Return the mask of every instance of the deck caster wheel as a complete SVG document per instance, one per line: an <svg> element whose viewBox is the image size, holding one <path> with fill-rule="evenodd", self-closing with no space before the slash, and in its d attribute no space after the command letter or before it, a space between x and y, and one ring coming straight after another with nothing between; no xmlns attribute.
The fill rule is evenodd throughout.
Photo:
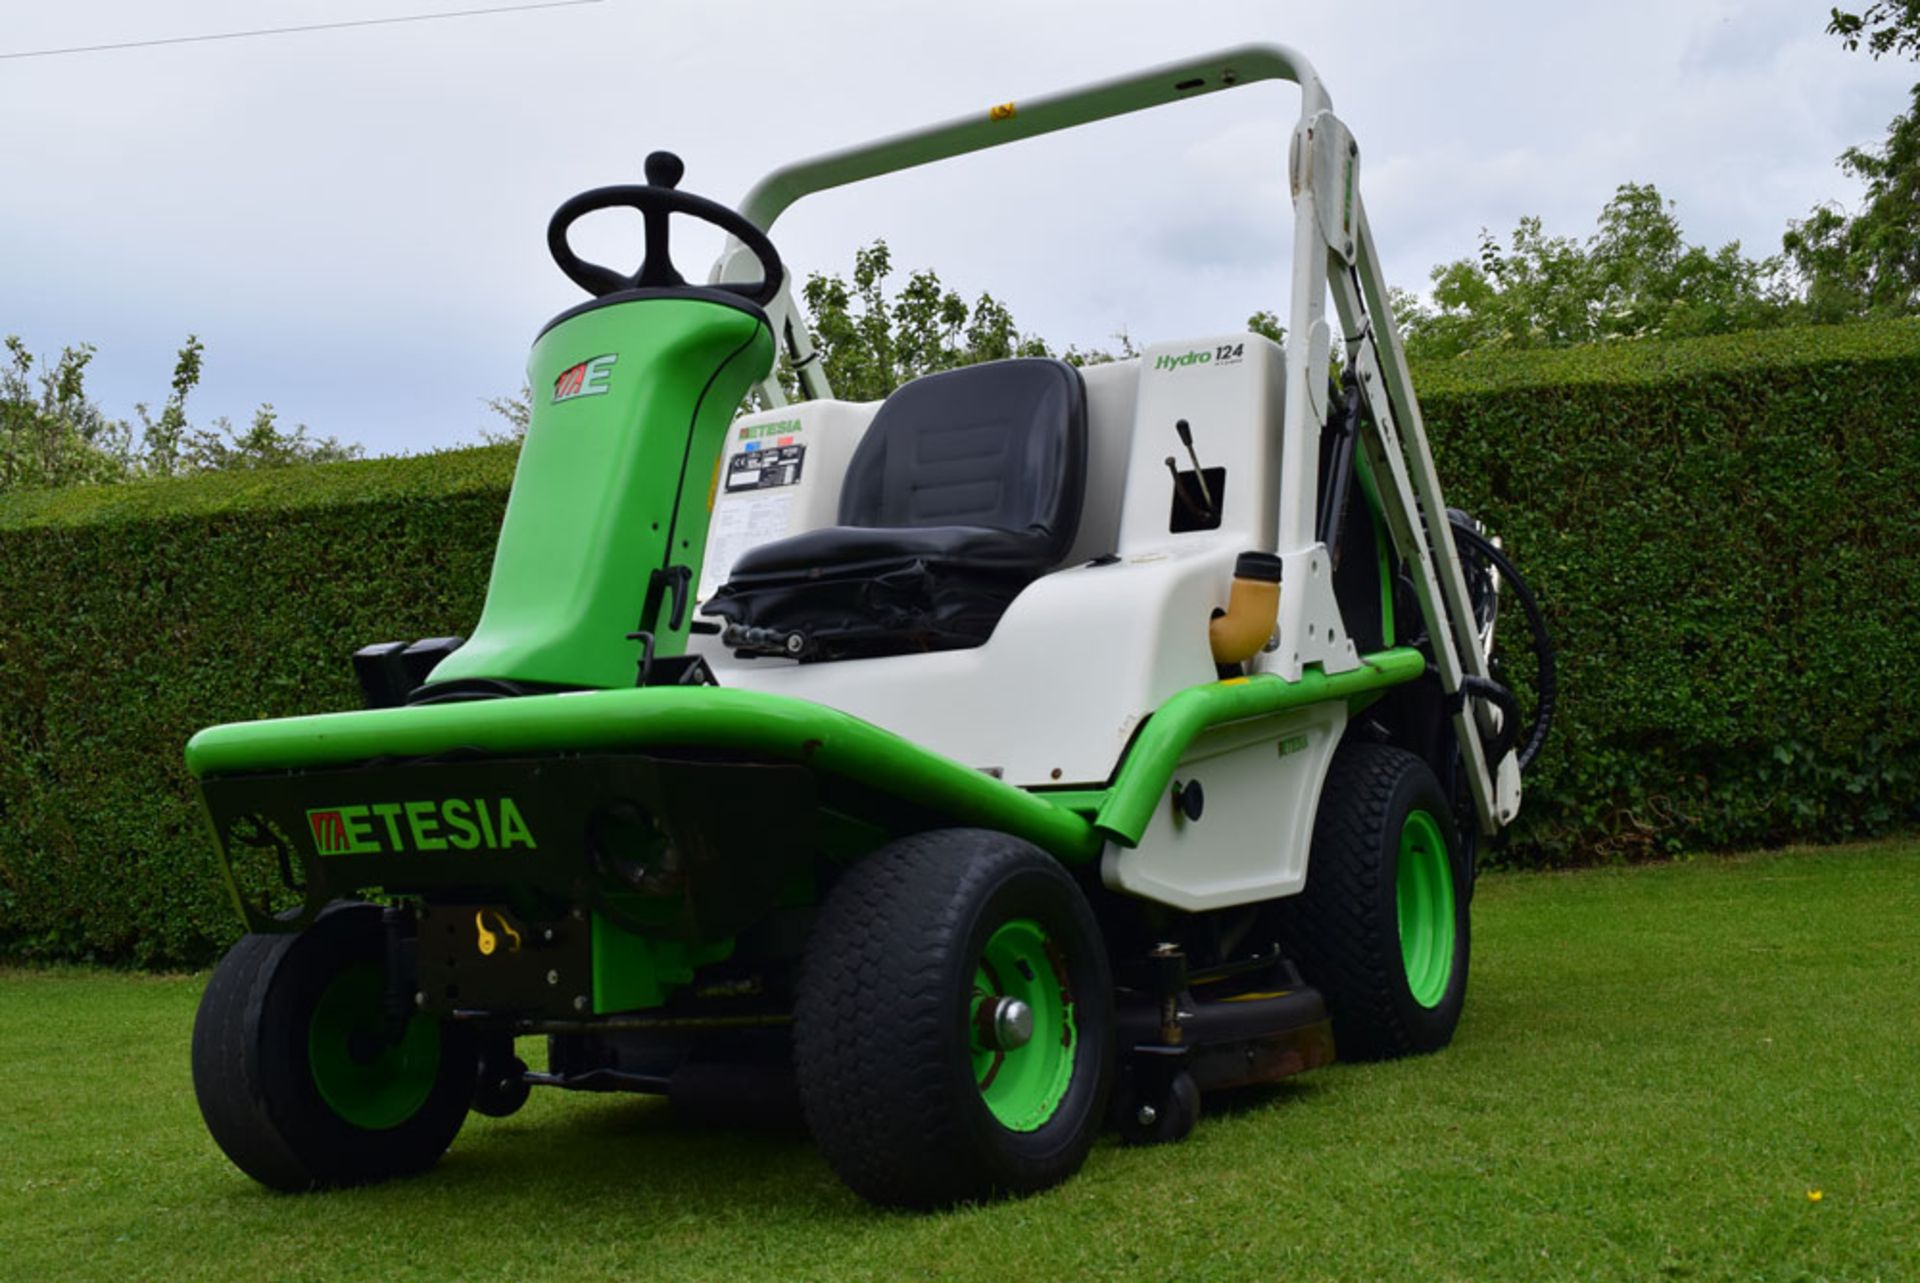
<svg viewBox="0 0 1920 1283"><path fill-rule="evenodd" d="M478 1059L471 1032L416 1012L396 1031L385 1012L385 935L379 906L355 902L330 908L298 934L249 934L233 947L217 966L200 1001L192 1039L192 1074L197 1101L212 1137L236 1167L266 1186L287 1191L364 1183L423 1171L437 1163L468 1115Z"/></svg>
<svg viewBox="0 0 1920 1283"><path fill-rule="evenodd" d="M488 1047L481 1053L472 1103L473 1110L489 1117L504 1118L516 1113L527 1101L530 1095L530 1085L525 1078L529 1067L513 1053L511 1040L501 1040L500 1044Z"/></svg>
<svg viewBox="0 0 1920 1283"><path fill-rule="evenodd" d="M794 1016L794 1062L806 1120L826 1161L856 1192L878 1204L931 1207L1047 1189L1079 1169L1104 1119L1114 1057L1112 985L1099 929L1080 889L1059 863L1024 841L996 832L959 829L916 835L880 847L846 872L828 897L806 947Z"/></svg>
<svg viewBox="0 0 1920 1283"><path fill-rule="evenodd" d="M1124 1143L1131 1145L1153 1145L1175 1143L1185 1139L1193 1132L1201 1113L1201 1094L1191 1074L1183 1070L1171 1077L1164 1089L1143 1093L1130 1089L1119 1094L1114 1113L1114 1121Z"/></svg>

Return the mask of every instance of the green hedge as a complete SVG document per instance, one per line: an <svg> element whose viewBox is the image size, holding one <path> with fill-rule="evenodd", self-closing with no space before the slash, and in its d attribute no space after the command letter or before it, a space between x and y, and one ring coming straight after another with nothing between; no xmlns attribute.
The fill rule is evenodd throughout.
<svg viewBox="0 0 1920 1283"><path fill-rule="evenodd" d="M0 500L0 951L39 957L168 963L204 961L237 933L180 754L187 736L211 723L358 706L347 655L369 641L462 632L477 618L512 465L511 451L491 449L69 491Z"/></svg>
<svg viewBox="0 0 1920 1283"><path fill-rule="evenodd" d="M1501 532L1549 607L1562 655L1562 720L1530 783L1527 811L1500 859L1553 863L1698 847L1845 837L1911 822L1920 806L1920 729L1906 673L1920 656L1909 617L1920 597L1920 325L1911 322L1460 360L1415 371L1449 495ZM173 963L204 961L235 933L179 757L184 739L207 723L354 706L347 653L366 641L468 631L477 617L513 458L491 449L0 499L0 951L34 957Z"/></svg>
<svg viewBox="0 0 1920 1283"><path fill-rule="evenodd" d="M1799 840L1832 841L1911 823L1920 813L1920 727L1911 677L1920 655L1920 322L1798 329L1670 343L1629 343L1436 364L1415 373L1451 502L1466 505L1503 536L1548 605L1561 656L1562 719L1534 776L1506 858L1532 864Z"/></svg>

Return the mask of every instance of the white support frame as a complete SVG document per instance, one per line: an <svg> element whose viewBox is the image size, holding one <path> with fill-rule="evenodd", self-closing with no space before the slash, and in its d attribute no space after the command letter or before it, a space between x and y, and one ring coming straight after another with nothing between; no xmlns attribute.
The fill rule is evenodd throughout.
<svg viewBox="0 0 1920 1283"><path fill-rule="evenodd" d="M1317 477L1317 446L1328 410L1325 385L1331 346L1326 299L1331 288L1349 365L1360 377L1370 417L1360 437L1379 484L1396 550L1416 568L1415 586L1444 691L1454 696L1467 678L1487 676L1469 595L1357 181L1360 152L1350 133L1333 113L1331 99L1307 58L1284 46L1253 43L1022 102L1009 102L952 120L796 162L767 174L743 199L739 211L764 231L805 195L1008 143L1256 82L1278 80L1298 84L1303 96L1288 158L1295 217L1281 464L1282 476ZM1481 737L1491 727L1464 700L1453 715L1480 824L1490 834L1518 813L1520 775L1513 755L1490 765ZM767 309L806 397L832 396L791 289L792 274ZM1280 551L1307 549L1317 538L1311 503L1281 504ZM758 270L749 252L730 238L708 276L711 282L755 279ZM786 403L776 378L769 376L760 391L770 406Z"/></svg>

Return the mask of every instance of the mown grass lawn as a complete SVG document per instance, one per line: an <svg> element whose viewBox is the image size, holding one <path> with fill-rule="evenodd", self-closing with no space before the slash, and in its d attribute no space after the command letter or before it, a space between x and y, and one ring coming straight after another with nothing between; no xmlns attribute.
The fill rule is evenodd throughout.
<svg viewBox="0 0 1920 1283"><path fill-rule="evenodd" d="M191 1094L186 1047L202 976L144 977L89 971L0 971L0 1277L412 1279L1314 1279L1920 1279L1920 844L1909 842L1618 870L1483 878L1477 903L1474 977L1467 1015L1453 1049L1416 1062L1330 1068L1213 1113L1186 1145L1142 1151L1102 1142L1078 1178L1043 1196L934 1216L875 1212L839 1186L802 1135L694 1130L648 1099L541 1094L512 1120L474 1118L436 1173L383 1187L296 1197L267 1194L230 1168L203 1131Z"/></svg>

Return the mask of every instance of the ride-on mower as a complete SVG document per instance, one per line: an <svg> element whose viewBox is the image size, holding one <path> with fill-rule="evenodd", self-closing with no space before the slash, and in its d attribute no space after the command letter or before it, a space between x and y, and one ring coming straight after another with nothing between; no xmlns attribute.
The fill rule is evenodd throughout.
<svg viewBox="0 0 1920 1283"><path fill-rule="evenodd" d="M548 227L555 262L593 297L547 324L529 358L534 407L473 636L367 646L352 656L368 708L210 728L186 747L247 933L213 973L193 1030L194 1086L212 1136L247 1175L285 1191L376 1180L434 1165L472 1110L503 1116L538 1088L653 1092L702 1109L797 1108L835 1172L869 1200L919 1207L1042 1189L1073 1174L1108 1121L1130 1142L1177 1141L1194 1127L1203 1092L1275 1080L1333 1059L1426 1053L1450 1042L1466 992L1475 846L1514 818L1552 706L1551 654L1532 598L1495 542L1444 504L1359 192L1359 151L1306 60L1284 48L1252 45L989 111L776 170L734 210L678 190L681 162L655 152L643 184L597 189L565 202ZM1024 358L931 373L870 404L835 400L768 230L804 194L1109 117L1274 78L1299 84L1303 102L1288 161L1295 206L1287 344L1241 331L1156 343L1133 359L1084 368ZM643 215L646 259L632 275L580 259L567 239L575 219L611 207ZM1526 719L1491 665L1497 605L1518 597L1532 630L1534 708ZM668 256L673 215L714 223L731 237L707 284L688 285ZM541 1070L516 1056L516 1039L547 1039Z"/></svg>

